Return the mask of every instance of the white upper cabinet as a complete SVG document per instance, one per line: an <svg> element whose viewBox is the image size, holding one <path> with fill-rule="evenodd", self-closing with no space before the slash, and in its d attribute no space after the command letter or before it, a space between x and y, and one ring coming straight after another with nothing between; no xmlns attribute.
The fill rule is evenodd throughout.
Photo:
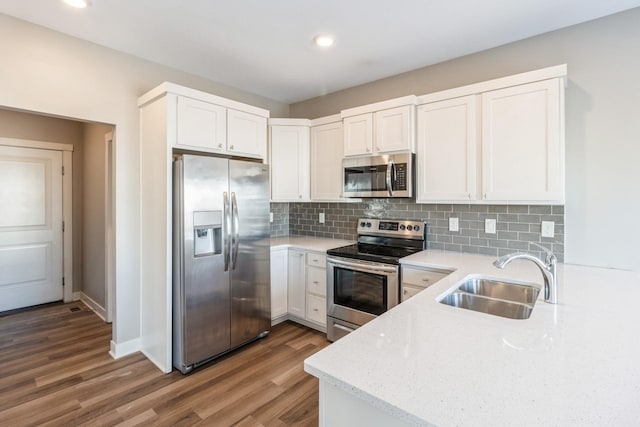
<svg viewBox="0 0 640 427"><path fill-rule="evenodd" d="M232 109L227 109L227 150L237 155L252 156L256 156L260 158L266 158L267 144L267 118L249 113Z"/></svg>
<svg viewBox="0 0 640 427"><path fill-rule="evenodd" d="M413 129L414 117L414 108L413 104L404 106L375 112L374 120L375 125L374 144L374 152L379 153L408 150L413 151L414 143L414 133Z"/></svg>
<svg viewBox="0 0 640 427"><path fill-rule="evenodd" d="M567 66L561 65L421 96L417 110L417 202L428 202L514 204L564 204L565 157L564 149L564 84Z"/></svg>
<svg viewBox="0 0 640 427"><path fill-rule="evenodd" d="M400 151L415 151L415 142L414 121L416 98L414 95L342 111L344 135L344 156L374 155Z"/></svg>
<svg viewBox="0 0 640 427"><path fill-rule="evenodd" d="M360 155L373 153L373 113L366 113L358 115L344 118L343 127L344 125L344 156Z"/></svg>
<svg viewBox="0 0 640 427"><path fill-rule="evenodd" d="M227 124L226 117L226 108L213 104L195 99L179 96L177 100L177 133L176 146L197 150L225 151L226 147Z"/></svg>
<svg viewBox="0 0 640 427"><path fill-rule="evenodd" d="M562 97L561 82L559 78L482 93L482 198L487 201L505 201L562 203L564 199L564 158Z"/></svg>
<svg viewBox="0 0 640 427"><path fill-rule="evenodd" d="M272 119L270 127L271 201L279 202L309 201L309 163L310 159L309 152L309 129L308 120L294 119Z"/></svg>
<svg viewBox="0 0 640 427"><path fill-rule="evenodd" d="M417 109L417 202L449 202L474 200L477 196L476 171L476 154L478 145L477 128L479 123L477 95L463 97L421 105Z"/></svg>
<svg viewBox="0 0 640 427"><path fill-rule="evenodd" d="M310 129L311 175L310 181L311 187L311 200L326 201L337 201L342 200L343 182L342 160L344 151L343 144L343 126L339 116L334 116L336 121L315 126L313 121Z"/></svg>
<svg viewBox="0 0 640 427"><path fill-rule="evenodd" d="M158 86L139 98L139 107L149 105L163 98L168 103L164 118L167 131L167 140L171 147L188 150L262 159L265 160L267 155L267 121L270 111L172 83L165 82Z"/></svg>

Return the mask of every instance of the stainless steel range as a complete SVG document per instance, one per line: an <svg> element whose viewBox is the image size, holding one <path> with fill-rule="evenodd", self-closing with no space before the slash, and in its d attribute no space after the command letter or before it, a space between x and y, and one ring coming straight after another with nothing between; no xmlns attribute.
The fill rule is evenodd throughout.
<svg viewBox="0 0 640 427"><path fill-rule="evenodd" d="M335 341L393 307L399 303L400 272L399 259L425 249L426 239L426 223L412 220L387 220L363 218L357 221L358 243L327 251L327 337L329 341Z"/></svg>

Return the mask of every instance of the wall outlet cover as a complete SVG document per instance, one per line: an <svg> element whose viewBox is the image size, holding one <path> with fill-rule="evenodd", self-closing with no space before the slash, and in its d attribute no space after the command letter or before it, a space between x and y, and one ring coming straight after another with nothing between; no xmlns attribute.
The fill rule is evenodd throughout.
<svg viewBox="0 0 640 427"><path fill-rule="evenodd" d="M459 231L459 219L456 217L450 217L449 220L449 231L451 231L455 232Z"/></svg>
<svg viewBox="0 0 640 427"><path fill-rule="evenodd" d="M496 232L496 219L488 218L486 219L485 220L485 233L490 234L495 234Z"/></svg>
<svg viewBox="0 0 640 427"><path fill-rule="evenodd" d="M553 221L542 221L541 224L541 236L544 237L553 238L555 234L554 225L555 227L555 222Z"/></svg>
<svg viewBox="0 0 640 427"><path fill-rule="evenodd" d="M270 212L269 216L270 220L270 223L273 223L274 219L274 215L273 212Z"/></svg>
<svg viewBox="0 0 640 427"><path fill-rule="evenodd" d="M325 215L322 211L320 214L319 212L319 223L324 224L325 222Z"/></svg>

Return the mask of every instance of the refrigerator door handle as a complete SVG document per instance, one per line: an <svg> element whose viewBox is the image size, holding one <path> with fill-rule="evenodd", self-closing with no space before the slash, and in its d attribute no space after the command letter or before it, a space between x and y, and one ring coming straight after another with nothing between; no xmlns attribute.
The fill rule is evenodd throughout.
<svg viewBox="0 0 640 427"><path fill-rule="evenodd" d="M224 213L224 221L226 232L224 238L224 271L228 271L231 251L231 230L232 228L230 211L229 206L229 198L227 192L223 192Z"/></svg>
<svg viewBox="0 0 640 427"><path fill-rule="evenodd" d="M231 195L232 203L231 207L234 237L233 236L234 246L232 256L232 269L235 270L236 268L238 255L239 243L240 232L239 227L239 221L238 208L236 196L235 192L232 192Z"/></svg>

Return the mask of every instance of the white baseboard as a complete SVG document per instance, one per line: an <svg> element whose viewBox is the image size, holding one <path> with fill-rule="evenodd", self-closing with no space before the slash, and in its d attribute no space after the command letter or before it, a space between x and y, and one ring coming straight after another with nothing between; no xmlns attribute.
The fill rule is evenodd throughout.
<svg viewBox="0 0 640 427"><path fill-rule="evenodd" d="M82 292L73 292L72 297L72 301L78 301L82 298L81 297Z"/></svg>
<svg viewBox="0 0 640 427"><path fill-rule="evenodd" d="M139 338L137 338L121 343L116 343L112 340L110 344L110 350L109 354L115 359L118 359L125 356L132 354L141 350L141 342Z"/></svg>
<svg viewBox="0 0 640 427"><path fill-rule="evenodd" d="M84 303L93 311L104 321L106 322L106 311L104 307L103 307L94 300L82 292L80 292L80 300Z"/></svg>
<svg viewBox="0 0 640 427"><path fill-rule="evenodd" d="M289 319L289 317L287 313L286 313L284 314L283 314L274 318L272 318L271 322L271 326L274 326L285 321Z"/></svg>

